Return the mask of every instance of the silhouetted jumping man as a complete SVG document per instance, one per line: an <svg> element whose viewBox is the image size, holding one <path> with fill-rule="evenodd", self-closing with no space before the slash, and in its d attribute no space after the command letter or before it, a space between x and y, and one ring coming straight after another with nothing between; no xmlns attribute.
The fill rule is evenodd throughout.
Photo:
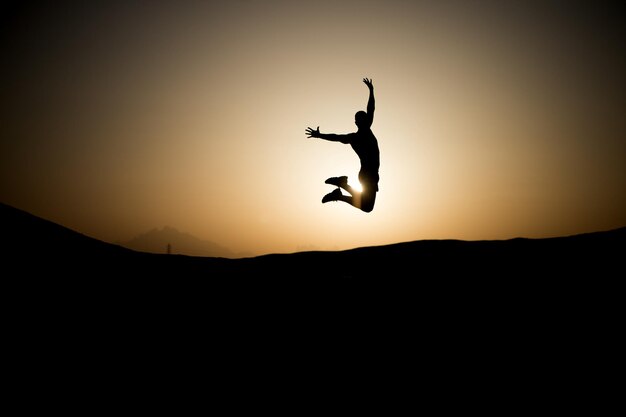
<svg viewBox="0 0 626 417"><path fill-rule="evenodd" d="M362 189L360 193L348 184L348 176L332 177L327 179L325 183L337 186L335 190L323 197L322 203L333 201L343 201L365 212L369 212L373 210L378 190L380 157L377 140L370 128L372 124L375 106L373 81L364 77L363 81L369 89L369 97L367 107L367 112L359 111L355 114L355 123L358 128L357 132L348 134L324 134L319 132L319 127L315 130L309 127L305 130L308 137L318 138L350 145L359 157L361 166L358 176ZM340 189L346 190L350 195L344 195Z"/></svg>

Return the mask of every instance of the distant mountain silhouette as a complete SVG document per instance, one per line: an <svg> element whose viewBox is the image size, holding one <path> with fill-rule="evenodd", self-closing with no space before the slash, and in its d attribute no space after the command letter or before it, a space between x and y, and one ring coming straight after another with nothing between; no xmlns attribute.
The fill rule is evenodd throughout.
<svg viewBox="0 0 626 417"><path fill-rule="evenodd" d="M213 242L202 240L188 233L181 232L171 227L166 226L159 230L156 228L125 242L119 242L120 245L137 251L164 254L168 252L168 244L170 249L170 254L180 254L192 256L234 258L239 257L248 257L252 255L245 253L234 253L229 249L221 246Z"/></svg>

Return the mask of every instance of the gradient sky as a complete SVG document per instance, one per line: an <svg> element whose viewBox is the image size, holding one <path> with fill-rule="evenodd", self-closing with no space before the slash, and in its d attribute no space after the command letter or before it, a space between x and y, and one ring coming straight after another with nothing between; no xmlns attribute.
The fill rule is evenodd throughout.
<svg viewBox="0 0 626 417"><path fill-rule="evenodd" d="M607 3L541 2L431 1L204 1L2 2L0 32L0 201L108 242L125 240L165 224L240 252L259 254L317 249L333 250L425 239L506 239L516 237L550 237L626 226L626 69L623 12ZM377 108L372 130L379 140L381 159L379 192L373 213L364 213L344 203L321 204L321 197L333 189L323 181L337 175L357 176L359 160L349 146L305 137L307 125L328 133L355 132L354 112L365 109L368 91L361 79L373 78Z"/></svg>

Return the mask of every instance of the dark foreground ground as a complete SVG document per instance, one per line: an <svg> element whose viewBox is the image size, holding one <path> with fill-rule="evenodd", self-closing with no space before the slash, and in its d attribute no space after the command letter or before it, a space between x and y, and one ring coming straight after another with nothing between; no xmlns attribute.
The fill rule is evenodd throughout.
<svg viewBox="0 0 626 417"><path fill-rule="evenodd" d="M612 373L622 354L623 289L625 229L550 239L515 239L503 241L420 241L334 252L312 252L270 255L236 260L139 253L93 239L6 205L0 205L2 289L7 357L19 370L8 379L34 381L47 387L57 386L62 375L77 380L72 390L87 398L94 390L91 380L105 381L105 404L112 384L134 394L140 386L164 385L164 375L173 374L166 389L185 380L197 383L198 376L230 388L242 383L265 388L273 375L291 380L318 378L333 387L337 375L349 380L363 377L369 382L395 389L407 374L441 392L441 403L450 402L449 383L469 393L474 387L487 404L516 392L524 397L508 400L508 407L546 396L581 407L578 397L587 398L595 412L598 406L591 389L601 390L603 399L617 389L604 372ZM554 396L558 389L567 392L567 397Z"/></svg>
<svg viewBox="0 0 626 417"><path fill-rule="evenodd" d="M427 240L341 251L276 254L244 259L207 258L143 253L99 241L12 207L0 204L1 247L3 294L10 324L21 322L19 332L45 332L40 344L59 336L58 329L64 327L63 337L82 338L85 332L114 334L135 339L146 331L159 336L167 328L169 346L180 336L223 341L232 338L247 341L234 347L238 353L271 337L289 344L292 353L311 343L327 353L336 348L334 340L345 340L357 334L362 343L380 345L394 339L394 346L403 346L410 340L414 349L428 347L434 355L441 350L452 357L480 339L480 346L521 346L525 352L560 339L558 356L574 346L595 346L596 352L611 349L621 326L626 228L557 238L492 241Z"/></svg>

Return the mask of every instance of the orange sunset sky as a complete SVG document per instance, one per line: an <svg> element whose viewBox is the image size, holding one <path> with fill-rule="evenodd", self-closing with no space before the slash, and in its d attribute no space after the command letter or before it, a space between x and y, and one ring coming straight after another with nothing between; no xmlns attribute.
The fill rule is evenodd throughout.
<svg viewBox="0 0 626 417"><path fill-rule="evenodd" d="M0 67L0 201L101 240L122 242L154 228L170 226L233 250L257 255L315 249L333 250L425 239L498 239L559 236L626 226L626 69L623 12L605 2L399 1L233 1L2 2L0 32L2 63ZM377 108L372 129L381 147L380 188L373 213L364 213L342 202L322 204L320 199L334 188L323 181L330 176L347 175L355 180L360 161L348 145L305 137L305 127L318 127L325 133L354 133L354 113L366 107L368 90L361 79L373 78Z"/></svg>

